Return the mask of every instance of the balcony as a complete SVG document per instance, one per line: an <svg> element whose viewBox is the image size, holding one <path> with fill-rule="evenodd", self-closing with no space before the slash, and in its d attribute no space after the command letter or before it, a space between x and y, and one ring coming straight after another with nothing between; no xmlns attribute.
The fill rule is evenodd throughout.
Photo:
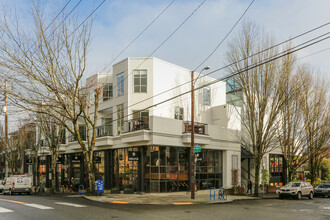
<svg viewBox="0 0 330 220"><path fill-rule="evenodd" d="M134 119L130 120L125 122L125 128L124 133L129 132L141 130L149 130L149 117L140 117L142 118Z"/></svg>
<svg viewBox="0 0 330 220"><path fill-rule="evenodd" d="M103 126L99 126L95 129L97 129L97 137L112 136L113 136L113 126L111 125L101 125Z"/></svg>
<svg viewBox="0 0 330 220"><path fill-rule="evenodd" d="M194 124L195 134L206 135L208 135L208 126L207 124L195 122ZM190 121L184 121L183 124L183 133L191 133L191 128L192 126Z"/></svg>

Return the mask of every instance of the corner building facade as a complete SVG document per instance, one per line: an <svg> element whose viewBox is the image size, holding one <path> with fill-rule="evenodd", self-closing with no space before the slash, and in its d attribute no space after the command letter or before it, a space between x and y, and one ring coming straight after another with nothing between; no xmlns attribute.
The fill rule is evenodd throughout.
<svg viewBox="0 0 330 220"><path fill-rule="evenodd" d="M104 180L106 189L121 190L132 192L160 192L189 191L190 174L191 116L191 98L190 91L191 71L181 67L156 58L127 58L113 66L113 73L105 74L96 74L87 79L86 83L91 89L89 97L93 97L93 86L105 84L102 94L98 111L98 122L94 165L97 180ZM241 146L235 135L240 129L240 123L235 116L235 111L231 106L226 104L226 83L220 81L195 91L195 143L201 147L201 153L196 154L196 189L209 189L209 187L230 187L232 183L232 170L241 168ZM63 183L64 178L70 179L74 177L78 183L86 185L88 181L85 167L80 147L75 138L66 135L60 148L61 159L58 163L57 177L59 186ZM195 88L216 80L210 77L200 75L195 83ZM88 132L82 120L78 128L82 136ZM40 151L40 156L47 155L47 151ZM164 101L177 96L177 98L164 102ZM199 74L195 73L195 80ZM50 175L45 175L47 180ZM47 160L44 164L50 164Z"/></svg>

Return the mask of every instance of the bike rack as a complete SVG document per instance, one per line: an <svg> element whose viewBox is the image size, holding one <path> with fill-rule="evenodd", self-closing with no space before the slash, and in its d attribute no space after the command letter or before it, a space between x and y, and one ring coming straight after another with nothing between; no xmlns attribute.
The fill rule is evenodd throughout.
<svg viewBox="0 0 330 220"><path fill-rule="evenodd" d="M81 194L84 195L84 185L79 185L79 191L78 192L80 196Z"/></svg>
<svg viewBox="0 0 330 220"><path fill-rule="evenodd" d="M217 188L213 187L210 187L210 201L213 196L213 200L215 200L215 189ZM214 193L213 194L212 196L212 189Z"/></svg>

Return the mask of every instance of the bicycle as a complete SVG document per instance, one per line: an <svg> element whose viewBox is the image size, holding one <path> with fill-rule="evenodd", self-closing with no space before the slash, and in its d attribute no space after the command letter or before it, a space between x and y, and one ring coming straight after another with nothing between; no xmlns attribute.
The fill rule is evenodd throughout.
<svg viewBox="0 0 330 220"><path fill-rule="evenodd" d="M218 199L227 200L227 195L224 187L221 187L219 190L218 195Z"/></svg>

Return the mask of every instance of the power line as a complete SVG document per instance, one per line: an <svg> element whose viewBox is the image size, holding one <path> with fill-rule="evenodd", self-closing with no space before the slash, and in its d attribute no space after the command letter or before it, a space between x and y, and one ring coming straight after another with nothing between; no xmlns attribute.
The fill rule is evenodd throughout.
<svg viewBox="0 0 330 220"><path fill-rule="evenodd" d="M307 41L299 45L299 49L298 46L295 47L296 49L291 48L276 55L259 63L239 71L232 73L220 78L214 80L210 82L196 88L193 90L195 91L199 90L203 88L222 81L233 77L237 75L250 70L256 68L260 66L276 60L283 57L301 50L321 42L330 38L330 36L328 36L314 42L311 41L313 41L319 37ZM192 93L191 92L191 90L190 90L180 94L154 104L147 107L141 110L137 110L138 113L144 111L162 104L180 97L181 96ZM118 119L114 120L111 121L111 123L126 117L133 115L133 113L124 116ZM212 72L216 72L222 70L222 68L220 68ZM128 122L130 120L124 120L124 122ZM306 45L305 44L309 42L312 42ZM107 115L102 116L106 118ZM320 36L324 36L326 34L324 34Z"/></svg>
<svg viewBox="0 0 330 220"><path fill-rule="evenodd" d="M226 39L234 29L240 21L244 16L254 2L256 0L252 0L250 4L248 6L244 12L232 27L230 30L220 42L210 54L196 67L194 71L195 71L203 65L216 51Z"/></svg>
<svg viewBox="0 0 330 220"><path fill-rule="evenodd" d="M200 79L209 75L213 73L227 68L238 63L269 50L279 46L283 44L287 43L300 37L310 33L326 26L330 24L330 22L328 22L326 23L321 25L317 27L307 31L303 33L289 39L281 42L270 47L255 53L245 58L243 58L230 64L224 66L220 68L215 71L210 72L200 77ZM188 81L172 88L164 91L145 99L131 105L124 108L124 110L134 106L138 104L140 104L146 101L154 98L161 95L178 88L189 83L191 83L191 80ZM309 42L308 40L307 42L306 42L294 47L295 48ZM327 33L320 36L324 36L330 32ZM319 35L319 37L313 39L316 39L320 37Z"/></svg>
<svg viewBox="0 0 330 220"><path fill-rule="evenodd" d="M120 83L125 81L134 71L135 70L137 69L149 58L163 45L181 28L192 16L206 1L207 0L205 0L201 2L190 14L173 32L159 45L142 61L138 66L139 67L134 68L128 75L127 73L127 77L123 77L125 78L121 80ZM115 90L116 86L115 87L114 85L113 90Z"/></svg>
<svg viewBox="0 0 330 220"><path fill-rule="evenodd" d="M117 58L121 55L136 41L150 26L165 12L176 0L174 0L168 5L167 6L167 7L148 25L129 43L116 57L112 59L110 63L107 65L100 71L101 73L107 69Z"/></svg>

